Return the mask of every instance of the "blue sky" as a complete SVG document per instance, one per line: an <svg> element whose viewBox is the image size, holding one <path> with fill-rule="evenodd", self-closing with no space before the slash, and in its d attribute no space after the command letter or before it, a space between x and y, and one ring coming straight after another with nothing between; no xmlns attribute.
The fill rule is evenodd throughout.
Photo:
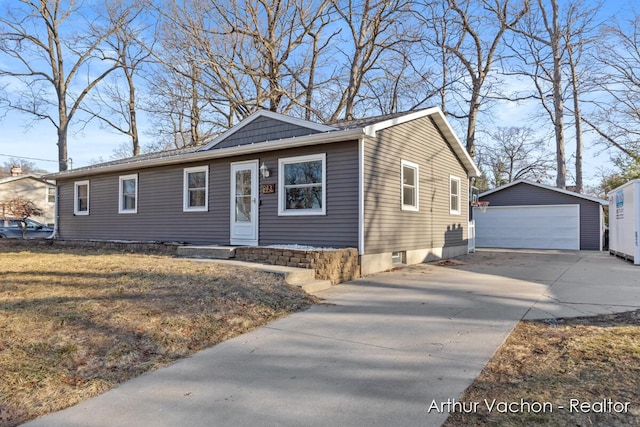
<svg viewBox="0 0 640 427"><path fill-rule="evenodd" d="M30 116L10 111L6 112L0 111L0 115L5 114L0 123L2 130L0 137L0 162L3 163L11 157L23 157L31 159L40 168L51 171L57 171L56 129L46 121L33 122ZM86 166L99 159L109 160L113 150L118 148L121 144L130 142L127 137L102 128L97 121L93 121L83 128L79 128L78 123L72 124L68 139L68 152L74 167ZM587 186L594 186L598 184L600 174L598 170L610 168L609 161L610 154L600 146L595 146L588 141L584 158L584 179ZM523 105L517 106L505 103L496 106L491 112L491 121L497 126L514 126L524 122L531 112L531 106ZM607 1L602 11L603 17L619 13L628 3L619 0L615 1ZM140 120L142 145L153 142L144 131L150 125L141 112ZM461 140L464 133L461 124L451 121ZM571 154L575 148L571 145L574 141L567 139L567 153ZM571 159L567 158L567 168L569 172L575 169ZM480 120L490 119L481 115ZM572 183L573 179L568 178L567 183Z"/></svg>

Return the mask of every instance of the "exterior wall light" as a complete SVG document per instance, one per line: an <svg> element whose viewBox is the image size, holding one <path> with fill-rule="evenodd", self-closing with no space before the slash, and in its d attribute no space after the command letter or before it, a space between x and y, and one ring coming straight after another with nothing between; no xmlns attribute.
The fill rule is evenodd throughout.
<svg viewBox="0 0 640 427"><path fill-rule="evenodd" d="M264 179L269 177L271 173L263 161L262 164L259 169L261 178Z"/></svg>

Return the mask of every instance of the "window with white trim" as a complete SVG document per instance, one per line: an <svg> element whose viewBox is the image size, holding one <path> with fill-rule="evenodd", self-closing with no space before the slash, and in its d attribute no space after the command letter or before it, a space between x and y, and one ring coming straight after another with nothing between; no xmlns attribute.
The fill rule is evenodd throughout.
<svg viewBox="0 0 640 427"><path fill-rule="evenodd" d="M460 215L461 211L460 206L461 208L461 179L454 176L450 176L450 214Z"/></svg>
<svg viewBox="0 0 640 427"><path fill-rule="evenodd" d="M89 215L89 181L87 180L85 181L78 181L74 183L74 215Z"/></svg>
<svg viewBox="0 0 640 427"><path fill-rule="evenodd" d="M56 195L56 187L46 187L46 201L51 204L55 203Z"/></svg>
<svg viewBox="0 0 640 427"><path fill-rule="evenodd" d="M278 199L279 215L325 215L326 209L326 153L320 154L279 159L278 168L279 177L278 182Z"/></svg>
<svg viewBox="0 0 640 427"><path fill-rule="evenodd" d="M199 167L184 168L183 197L183 211L187 212L196 211L208 211L208 166L199 166Z"/></svg>
<svg viewBox="0 0 640 427"><path fill-rule="evenodd" d="M132 174L119 177L119 213L137 213L138 183L138 174Z"/></svg>
<svg viewBox="0 0 640 427"><path fill-rule="evenodd" d="M401 205L402 210L406 210L419 211L419 166L416 164L402 159L401 164L401 196L402 200Z"/></svg>

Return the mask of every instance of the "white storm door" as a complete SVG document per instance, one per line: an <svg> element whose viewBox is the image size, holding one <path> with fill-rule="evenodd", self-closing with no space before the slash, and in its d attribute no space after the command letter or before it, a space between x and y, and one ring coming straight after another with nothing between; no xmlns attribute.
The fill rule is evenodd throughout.
<svg viewBox="0 0 640 427"><path fill-rule="evenodd" d="M230 213L230 245L237 245L258 246L258 240L258 160L253 161L241 162L231 164L231 197L230 204L231 208Z"/></svg>

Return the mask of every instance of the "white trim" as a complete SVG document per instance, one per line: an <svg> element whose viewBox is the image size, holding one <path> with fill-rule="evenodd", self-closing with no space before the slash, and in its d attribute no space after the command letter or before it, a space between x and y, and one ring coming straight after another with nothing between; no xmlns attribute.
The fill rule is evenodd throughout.
<svg viewBox="0 0 640 427"><path fill-rule="evenodd" d="M519 184L525 184L549 190L579 198L595 202L608 207L608 201L594 197L551 186L523 179L519 179L512 182L481 193L479 196L480 198Z"/></svg>
<svg viewBox="0 0 640 427"><path fill-rule="evenodd" d="M278 160L278 216L295 216L318 215L326 215L326 153L320 153L318 154L280 158ZM285 201L286 193L284 187L284 166L288 164L310 162L319 160L322 162L322 205L320 209L286 209L286 205Z"/></svg>
<svg viewBox="0 0 640 427"><path fill-rule="evenodd" d="M259 160L256 160L233 162L229 164L230 182L230 190L229 194L230 206L229 216L230 236L230 245L257 246L259 242L259 188ZM235 187L236 185L234 173L234 167L239 166L241 167L247 165L246 169L251 171L252 175L251 177L252 209L251 227L253 227L253 232L250 238L242 238L234 237L235 199Z"/></svg>
<svg viewBox="0 0 640 427"><path fill-rule="evenodd" d="M400 181L401 199L401 210L406 211L419 211L419 194L420 196L419 187L419 165L415 163L405 160L401 160L401 177ZM415 186L415 205L411 205L405 204L404 197L404 170L405 166L411 168L415 170Z"/></svg>
<svg viewBox="0 0 640 427"><path fill-rule="evenodd" d="M55 204L55 202L57 191L57 187L48 185L45 188L45 203L49 205L50 206ZM54 191L53 196L53 201L49 201L49 198L51 191Z"/></svg>
<svg viewBox="0 0 640 427"><path fill-rule="evenodd" d="M599 243L599 249L600 251L604 250L603 244L604 232L604 207L600 205L599 208L599 221L600 227L599 232L600 236Z"/></svg>
<svg viewBox="0 0 640 427"><path fill-rule="evenodd" d="M359 203L358 226L358 231L359 235L358 242L359 255L365 255L364 228L364 169L365 147L365 138L361 137L358 141L359 153Z"/></svg>
<svg viewBox="0 0 640 427"><path fill-rule="evenodd" d="M462 207L462 202L461 198L462 194L461 182L461 178L450 174L449 179L449 193L450 215L461 215ZM457 181L458 191L457 197L458 199L458 205L457 209L453 209L451 205L452 189L451 185L452 181Z"/></svg>
<svg viewBox="0 0 640 427"><path fill-rule="evenodd" d="M317 131L322 132L334 131L336 128L329 126L301 119L296 118L266 110L258 110L236 125L219 135L209 143L197 151L205 151L210 149L222 141L248 125L255 120L262 117L265 117Z"/></svg>
<svg viewBox="0 0 640 427"><path fill-rule="evenodd" d="M199 212L208 211L209 187L209 168L208 164L203 166L191 167L183 169L183 212ZM197 206L193 207L189 206L189 190L188 186L189 182L188 177L190 173L205 172L205 195L204 206Z"/></svg>
<svg viewBox="0 0 640 427"><path fill-rule="evenodd" d="M89 210L90 204L89 206L90 194L90 180L84 180L82 181L78 181L74 182L74 215L89 215ZM86 184L87 190L87 211L78 211L78 186L82 186Z"/></svg>
<svg viewBox="0 0 640 427"><path fill-rule="evenodd" d="M138 174L131 174L119 176L119 188L118 195L119 193L118 212L120 214L136 214L138 205ZM123 209L123 182L129 180L135 180L134 199L134 209Z"/></svg>

